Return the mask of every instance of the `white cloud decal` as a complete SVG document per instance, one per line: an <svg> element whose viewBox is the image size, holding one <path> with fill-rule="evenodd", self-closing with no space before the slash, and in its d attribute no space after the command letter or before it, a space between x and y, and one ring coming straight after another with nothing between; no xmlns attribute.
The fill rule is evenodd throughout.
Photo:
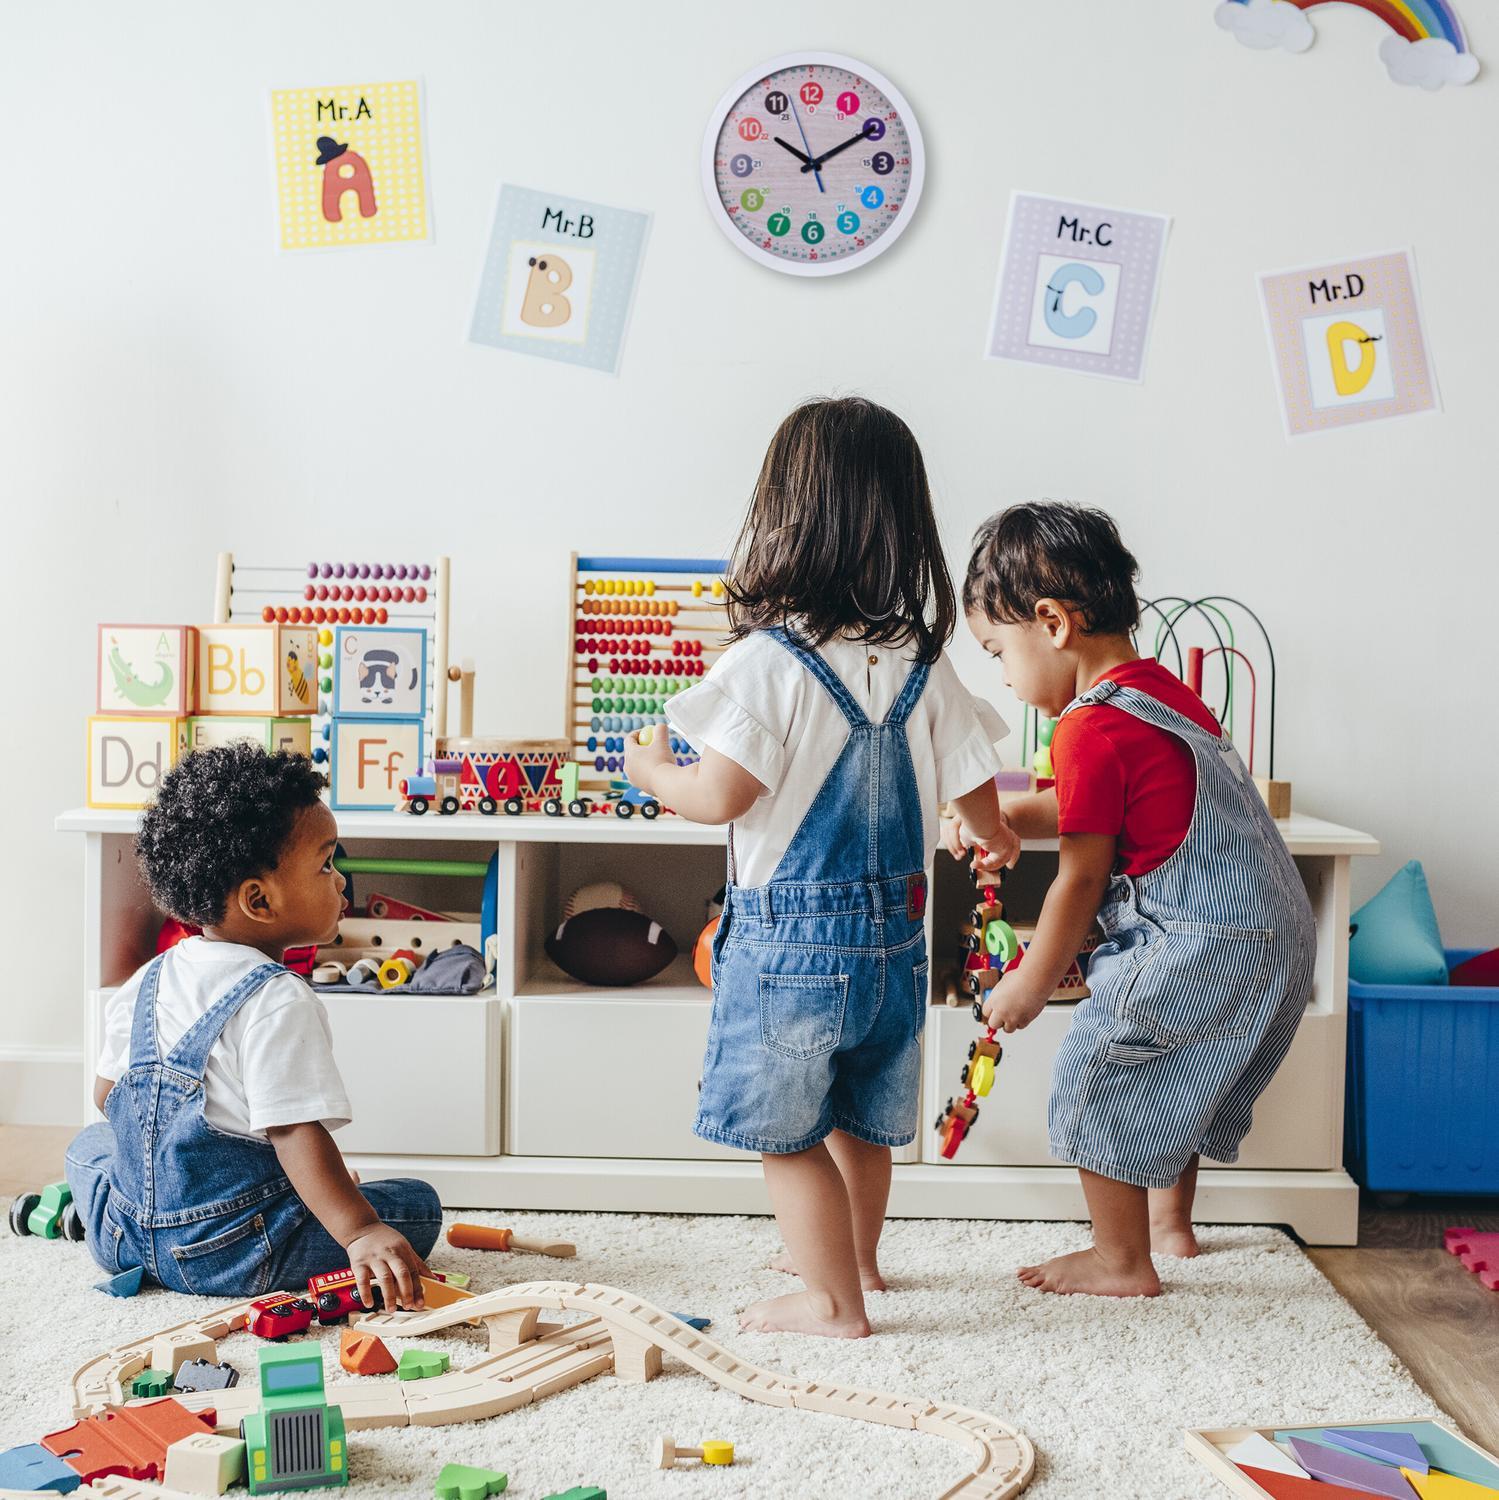
<svg viewBox="0 0 1499 1500"><path fill-rule="evenodd" d="M1247 4L1235 0L1226 0L1217 7L1214 18L1219 27L1230 32L1243 44L1257 50L1283 49L1294 53L1306 50L1315 38L1315 30L1303 12L1288 0L1247 0Z"/></svg>
<svg viewBox="0 0 1499 1500"><path fill-rule="evenodd" d="M1479 70L1478 60L1470 53L1457 51L1453 44L1445 39L1428 37L1413 42L1393 33L1382 40L1379 52L1392 80L1403 85L1419 86L1432 92L1448 84L1465 84L1471 82Z"/></svg>

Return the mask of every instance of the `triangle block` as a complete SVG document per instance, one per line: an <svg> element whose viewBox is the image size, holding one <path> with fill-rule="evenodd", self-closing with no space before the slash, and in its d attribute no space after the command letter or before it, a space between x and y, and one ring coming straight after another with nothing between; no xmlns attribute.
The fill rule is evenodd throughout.
<svg viewBox="0 0 1499 1500"><path fill-rule="evenodd" d="M1328 1428L1323 1435L1332 1443L1356 1454L1398 1467L1424 1473L1428 1471L1429 1465L1414 1437L1407 1433L1364 1432L1356 1428Z"/></svg>
<svg viewBox="0 0 1499 1500"><path fill-rule="evenodd" d="M1407 1433L1415 1438L1431 1468L1484 1485L1499 1489L1499 1465L1474 1446L1433 1421L1359 1424L1359 1430L1366 1434L1374 1431ZM1275 1431L1275 1442L1283 1442L1292 1436L1319 1439L1324 1438L1328 1430L1319 1426Z"/></svg>
<svg viewBox="0 0 1499 1500"><path fill-rule="evenodd" d="M1424 1474L1406 1469L1401 1470L1423 1500L1499 1500L1499 1491L1452 1475L1436 1472Z"/></svg>
<svg viewBox="0 0 1499 1500"><path fill-rule="evenodd" d="M109 1295L122 1298L135 1296L141 1291L144 1273L143 1267L135 1267L96 1284L94 1288Z"/></svg>
<svg viewBox="0 0 1499 1500"><path fill-rule="evenodd" d="M1335 1495L1328 1485L1310 1479L1262 1469L1240 1463L1239 1469L1273 1500L1331 1500L1380 1500L1380 1496L1346 1488L1338 1488Z"/></svg>
<svg viewBox="0 0 1499 1500"><path fill-rule="evenodd" d="M363 1333L357 1328L345 1328L340 1335L340 1365L351 1373L362 1375L376 1375L394 1373L398 1367L396 1361L383 1341L373 1334Z"/></svg>
<svg viewBox="0 0 1499 1500"><path fill-rule="evenodd" d="M1227 1450L1225 1456L1235 1464L1303 1478L1310 1477L1299 1466L1276 1445L1259 1433L1253 1433L1238 1444Z"/></svg>
<svg viewBox="0 0 1499 1500"><path fill-rule="evenodd" d="M1415 1500L1414 1492L1398 1470L1346 1452L1301 1438L1293 1437L1288 1440L1294 1457L1313 1477L1331 1484L1389 1497L1393 1500Z"/></svg>
<svg viewBox="0 0 1499 1500"><path fill-rule="evenodd" d="M521 768L532 793L539 794L546 781L551 768L550 760L537 763L524 763Z"/></svg>

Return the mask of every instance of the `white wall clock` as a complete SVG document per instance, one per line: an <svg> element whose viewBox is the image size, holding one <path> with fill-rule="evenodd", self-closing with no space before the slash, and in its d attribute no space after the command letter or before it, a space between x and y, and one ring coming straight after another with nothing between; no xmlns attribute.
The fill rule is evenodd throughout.
<svg viewBox="0 0 1499 1500"><path fill-rule="evenodd" d="M788 274L825 277L863 265L890 247L908 223L920 197L925 165L921 132L905 99L882 74L851 58L832 53L808 52L783 55L744 75L723 95L707 127L702 152L702 181L712 215L730 241L753 260Z"/></svg>

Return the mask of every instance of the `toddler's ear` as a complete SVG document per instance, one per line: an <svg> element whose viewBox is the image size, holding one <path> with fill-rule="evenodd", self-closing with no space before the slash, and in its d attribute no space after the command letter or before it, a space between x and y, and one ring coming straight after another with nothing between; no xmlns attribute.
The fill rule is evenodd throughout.
<svg viewBox="0 0 1499 1500"><path fill-rule="evenodd" d="M263 923L274 920L275 914L270 892L262 878L256 877L243 882L230 897L230 905L237 908L247 919Z"/></svg>

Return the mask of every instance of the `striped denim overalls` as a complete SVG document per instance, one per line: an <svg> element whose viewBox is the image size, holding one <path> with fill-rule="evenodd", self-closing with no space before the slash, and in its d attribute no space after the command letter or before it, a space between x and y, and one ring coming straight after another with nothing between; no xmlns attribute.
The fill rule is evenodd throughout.
<svg viewBox="0 0 1499 1500"><path fill-rule="evenodd" d="M1115 874L1098 917L1106 939L1092 955L1087 976L1092 996L1080 1003L1055 1060L1050 1108L1051 1151L1056 1158L1118 1181L1156 1188L1173 1186L1194 1154L1232 1163L1251 1124L1253 1105L1285 1058L1310 995L1316 936L1310 903L1287 847L1230 740L1207 731L1146 693L1104 680L1067 707L1105 704L1179 737L1194 754L1197 784L1191 825L1183 844L1158 868L1138 877Z"/></svg>
<svg viewBox="0 0 1499 1500"><path fill-rule="evenodd" d="M883 722L873 724L822 657L784 630L772 630L773 637L823 686L849 723L848 739L767 884L753 888L735 885L731 828L728 890L713 948L714 993L695 1134L743 1150L786 1155L811 1148L835 1129L876 1145L901 1146L915 1138L928 968L924 928L927 859L920 798L905 725L927 682L929 666L917 662Z"/></svg>

